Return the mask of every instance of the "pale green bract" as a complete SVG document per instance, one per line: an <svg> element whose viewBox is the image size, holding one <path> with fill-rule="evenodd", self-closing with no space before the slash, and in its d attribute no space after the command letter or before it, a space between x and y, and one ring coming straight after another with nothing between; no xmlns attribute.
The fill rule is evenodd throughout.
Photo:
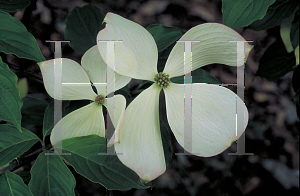
<svg viewBox="0 0 300 196"><path fill-rule="evenodd" d="M162 89L165 93L167 118L172 131L180 145L184 147L184 87L189 88L191 84L184 85L171 82L164 88L155 83L135 98L126 109L122 124L115 134L114 146L116 151L121 162L134 171L145 181L151 181L166 171L166 167L160 131L159 118L159 95ZM211 84L200 84L192 87L192 149L191 153L196 153L206 157L213 156L222 152L230 146L233 141L240 137L243 131L236 134L236 105L241 103L244 108L244 130L246 129L248 118L247 108L241 99L229 89ZM115 43L115 57L109 56L105 42L98 42L98 48L104 61L108 58L115 58L115 71L122 75L137 79L147 80L155 82L157 74L157 64L158 54L157 47L153 38L149 32L141 26L113 13L108 13L104 20L106 27L98 33L97 40L122 40L122 43ZM193 62L192 67L184 67L184 47L182 42L177 42L169 56L163 71L170 78L183 75L202 66L214 63L220 63L232 66L242 66L245 60L236 62L237 48L236 43L228 42L234 40L246 40L233 30L221 24L209 23L194 27L184 34L180 40L201 40L201 42L193 44ZM245 53L246 59L252 47L245 42Z"/></svg>

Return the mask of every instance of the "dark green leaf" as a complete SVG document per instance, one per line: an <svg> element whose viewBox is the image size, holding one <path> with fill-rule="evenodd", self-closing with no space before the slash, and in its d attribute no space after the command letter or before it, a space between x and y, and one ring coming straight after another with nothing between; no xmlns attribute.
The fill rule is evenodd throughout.
<svg viewBox="0 0 300 196"><path fill-rule="evenodd" d="M50 134L54 126L54 101L47 106L47 107L44 114L43 129L43 142L45 138L45 137ZM62 101L62 117L66 116L68 114L73 111L74 111L88 104L89 102L90 101L81 100L79 101Z"/></svg>
<svg viewBox="0 0 300 196"><path fill-rule="evenodd" d="M158 72L162 72L164 69L165 65L170 53L175 45L177 43L173 43L164 50L158 54L158 63L157 68Z"/></svg>
<svg viewBox="0 0 300 196"><path fill-rule="evenodd" d="M24 11L27 6L29 5L31 1L29 0L0 0L0 9L7 12L14 12L18 10L23 11Z"/></svg>
<svg viewBox="0 0 300 196"><path fill-rule="evenodd" d="M93 182L99 183L103 185L106 189L113 190L128 190L132 188L138 188L136 189L147 188L141 183L140 179L135 172L125 166L121 163L116 155L98 155L98 153L106 153L106 139L102 138L97 135L88 135L90 136L77 137L65 140L63 140L63 153L71 153L71 155L63 155L63 158L80 174L87 178Z"/></svg>
<svg viewBox="0 0 300 196"><path fill-rule="evenodd" d="M276 1L274 0L223 0L223 5L222 9L223 15L223 24L233 29L250 25L253 21L260 19L262 19L265 15L269 6L273 4Z"/></svg>
<svg viewBox="0 0 300 196"><path fill-rule="evenodd" d="M33 36L29 33L24 25L18 20L7 13L0 10L0 46L0 52L3 52L7 54L11 53L14 54L20 58L24 58L34 60L38 62L42 61L46 61L42 54L37 44L37 42Z"/></svg>
<svg viewBox="0 0 300 196"><path fill-rule="evenodd" d="M145 28L150 32L150 33L153 37L157 45L158 51L159 52L163 51L164 50L169 46L172 44L182 36L183 34L181 30L175 27L168 27L164 25L160 24L153 24Z"/></svg>
<svg viewBox="0 0 300 196"><path fill-rule="evenodd" d="M21 155L33 146L39 139L37 136L30 131L26 129L22 128L22 133L17 130L14 126L6 124L0 124L0 144L1 142L0 149L0 166L4 165L8 163L12 160Z"/></svg>
<svg viewBox="0 0 300 196"><path fill-rule="evenodd" d="M42 99L40 99L27 97L23 99L23 105L21 110L22 116L22 127L28 127L31 125L42 125L43 123L44 111L45 113L46 108L49 103L46 100Z"/></svg>
<svg viewBox="0 0 300 196"><path fill-rule="evenodd" d="M299 47L299 8L298 10L295 14L294 20L293 20L290 34L292 43L294 50L298 45Z"/></svg>
<svg viewBox="0 0 300 196"><path fill-rule="evenodd" d="M192 71L192 83L202 83L217 84L221 84L221 82L216 78L207 72L200 68L196 69L197 70ZM184 76L177 76L179 77L171 78L171 81L175 83L184 84Z"/></svg>
<svg viewBox="0 0 300 196"><path fill-rule="evenodd" d="M133 98L130 93L130 90L128 85L127 85L122 88L114 92L116 93L113 94L117 95L115 94L120 94L124 96L126 100L126 106L128 106L131 102L133 99Z"/></svg>
<svg viewBox="0 0 300 196"><path fill-rule="evenodd" d="M276 0L276 2L269 7L267 12L263 19L259 20L253 22L249 27L254 30L263 30L267 29L272 28L281 24L282 19L283 19L291 15L294 11L299 5L299 0Z"/></svg>
<svg viewBox="0 0 300 196"><path fill-rule="evenodd" d="M29 183L29 187L34 196L51 195L68 196L75 195L74 190L76 183L74 176L61 159L58 155L45 155L45 153L49 153L50 151L45 151L39 155L34 165L31 169L30 174L31 172L31 179Z"/></svg>
<svg viewBox="0 0 300 196"><path fill-rule="evenodd" d="M16 85L17 85L17 76L12 72L10 70L6 64L2 62L1 57L0 58L0 110L0 120L8 121L12 122L21 132L21 113L22 101L19 95L19 92Z"/></svg>
<svg viewBox="0 0 300 196"><path fill-rule="evenodd" d="M160 120L160 127L162 140L164 151L164 153L166 165L167 167L171 161L172 157L171 140L170 130L171 131L167 125L165 124L163 120Z"/></svg>
<svg viewBox="0 0 300 196"><path fill-rule="evenodd" d="M261 58L259 62L259 67L257 72L256 75L259 76L266 78L271 81L276 81L281 77L293 70L294 66L296 65L296 61L295 56L293 52L289 53L287 52L285 47L281 39L277 41L271 45L270 45Z"/></svg>
<svg viewBox="0 0 300 196"><path fill-rule="evenodd" d="M12 173L13 172L6 171L0 178L0 195L3 196L13 196L17 195L28 196L32 196L32 195L28 187L28 186L25 185L21 177L16 174Z"/></svg>
<svg viewBox="0 0 300 196"><path fill-rule="evenodd" d="M53 129L54 125L54 102L51 102L47 107L44 114L43 125L43 143L44 141L46 136L50 134L52 129Z"/></svg>
<svg viewBox="0 0 300 196"><path fill-rule="evenodd" d="M83 7L77 7L71 11L68 15L66 19L66 23L65 36L66 40L70 40L69 44L75 51L79 51L83 54L90 48L97 44L96 40L98 32L106 26L102 24L105 16L104 15L99 8L91 4Z"/></svg>

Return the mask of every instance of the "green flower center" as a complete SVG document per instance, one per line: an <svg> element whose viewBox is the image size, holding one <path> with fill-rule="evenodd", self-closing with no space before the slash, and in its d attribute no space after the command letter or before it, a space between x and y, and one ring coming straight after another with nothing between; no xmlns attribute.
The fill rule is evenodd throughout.
<svg viewBox="0 0 300 196"><path fill-rule="evenodd" d="M170 81L169 74L164 74L166 73L158 72L160 73L156 74L155 79L154 77L155 83L157 83L159 87L165 88L169 85Z"/></svg>
<svg viewBox="0 0 300 196"><path fill-rule="evenodd" d="M102 95L98 95L95 100L95 102L99 105L104 105L105 103L105 99Z"/></svg>

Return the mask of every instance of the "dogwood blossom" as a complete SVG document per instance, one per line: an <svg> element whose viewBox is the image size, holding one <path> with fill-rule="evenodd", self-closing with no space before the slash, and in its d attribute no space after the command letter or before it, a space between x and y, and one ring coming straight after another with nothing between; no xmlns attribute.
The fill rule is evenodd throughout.
<svg viewBox="0 0 300 196"><path fill-rule="evenodd" d="M105 137L105 123L102 110L102 105L105 106L108 99L114 99L115 105L115 110L113 111L114 106L108 107L108 113L111 114L115 112L114 125L117 128L120 123L125 111L126 101L122 95L116 95L113 97L105 98L107 94L112 93L106 91L106 86L100 86L95 84L106 83L106 63L102 60L96 45L87 51L83 56L81 62L82 66L72 60L64 58L45 61L39 63L43 78L45 88L49 95L55 99L66 100L83 100L85 99L93 101L91 103L70 113L61 119L53 129L50 138L52 145L54 145L62 140L74 137L84 136L94 134L98 135L101 137ZM56 60L61 60L62 70L62 93L55 97L54 90L54 84L55 78L54 74L55 64ZM115 89L117 90L128 84L131 78L115 73ZM97 95L93 90L90 82L94 83L97 90Z"/></svg>
<svg viewBox="0 0 300 196"><path fill-rule="evenodd" d="M180 145L184 147L184 89L193 84L177 84L170 82L170 78L183 75L202 66L214 63L219 63L231 66L242 66L245 60L237 62L237 47L235 43L229 43L230 40L246 40L233 30L221 24L213 23L201 24L187 31L179 40L200 40L201 42L193 44L193 58L192 67L184 67L184 43L177 42L170 54L162 74L157 72L158 51L156 44L150 33L144 28L138 24L112 13L108 13L104 20L106 27L98 33L97 40L120 40L124 42L115 44L115 60L116 64L115 71L119 74L138 79L147 80L154 82L150 87L146 89L131 102L126 110L121 128L117 131L115 139L115 149L121 162L136 172L144 181L151 181L166 171L166 167L159 123L159 96L162 89L165 95L167 118L172 131ZM208 84L192 85L192 148L191 153L206 157L217 155L229 147L231 143L241 136L247 125L248 119L247 108L243 102L235 93L228 89L217 85ZM245 112L244 117L244 130L236 134L236 108L237 102L242 105ZM104 61L109 54L103 42L98 42L98 48ZM246 59L252 47L245 42L245 51Z"/></svg>

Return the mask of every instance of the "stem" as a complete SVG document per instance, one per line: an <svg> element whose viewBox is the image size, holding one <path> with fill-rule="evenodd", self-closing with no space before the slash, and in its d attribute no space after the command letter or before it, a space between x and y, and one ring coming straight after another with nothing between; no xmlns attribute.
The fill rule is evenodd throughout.
<svg viewBox="0 0 300 196"><path fill-rule="evenodd" d="M6 61L7 62L3 62L9 66L9 68L10 68L18 72L19 72L25 76L31 77L39 81L39 82L43 82L43 80L41 76L33 72L27 70L23 70L21 69L16 65L10 63Z"/></svg>
<svg viewBox="0 0 300 196"><path fill-rule="evenodd" d="M6 171L13 171L21 167L26 165L37 158L38 155L45 150L47 150L51 148L52 146L53 145L49 144L44 148L40 148L31 153L27 155L22 157L22 156L17 158L12 161L11 161L9 165L5 167L0 170L0 175L1 175Z"/></svg>

